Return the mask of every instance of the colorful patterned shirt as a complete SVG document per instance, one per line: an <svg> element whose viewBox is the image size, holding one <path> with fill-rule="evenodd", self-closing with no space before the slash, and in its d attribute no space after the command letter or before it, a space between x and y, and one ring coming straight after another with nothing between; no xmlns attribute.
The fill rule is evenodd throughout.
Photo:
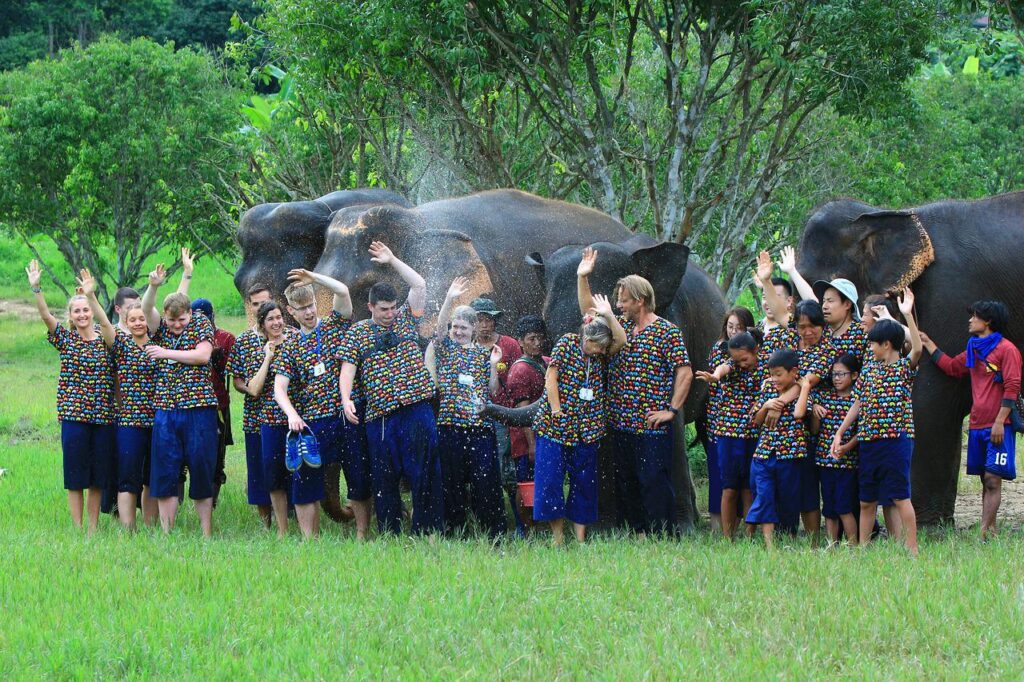
<svg viewBox="0 0 1024 682"><path fill-rule="evenodd" d="M438 386L440 400L436 424L470 428L493 428L491 422L482 420L474 408L474 400L487 403L490 369L489 352L479 345L461 346L446 336L435 342L435 351Z"/></svg>
<svg viewBox="0 0 1024 682"><path fill-rule="evenodd" d="M843 354L850 353L854 355L863 363L868 351L867 333L861 322L854 320L850 324L846 332L840 336L835 336L831 328L826 326L822 339L832 347L832 364Z"/></svg>
<svg viewBox="0 0 1024 682"><path fill-rule="evenodd" d="M261 392L257 400L256 413L256 418L259 425L265 424L272 425L285 425L289 422L287 416L274 397L274 388L276 376L273 368L274 364L272 360ZM299 335L299 331L292 327L285 327L284 333L286 337L275 353L275 358L281 347L291 338ZM298 405L298 394L294 385L290 381L287 393L289 398L293 405Z"/></svg>
<svg viewBox="0 0 1024 682"><path fill-rule="evenodd" d="M798 420L793 416L797 400L786 405L782 412L777 425L771 429L761 427L756 450L753 456L758 459L796 459L808 457L808 441L807 428L804 420ZM780 397L772 380L766 379L763 384L757 399L758 408L768 400ZM809 398L807 409L813 409Z"/></svg>
<svg viewBox="0 0 1024 682"><path fill-rule="evenodd" d="M825 417L821 419L816 450L816 461L819 466L840 469L856 469L858 462L858 454L856 446L839 459L835 459L830 456L830 450L834 436L841 425L854 401L853 394L845 397L839 395L832 387L816 392L815 401L827 410ZM846 431L842 439L843 444L848 443L857 433L857 422Z"/></svg>
<svg viewBox="0 0 1024 682"><path fill-rule="evenodd" d="M326 317L319 319L316 328L308 334L297 331L281 344L271 364L271 374L289 377L289 396L294 395L293 405L305 421L340 415L341 399L339 381L341 364L340 353L351 325L351 320L332 310Z"/></svg>
<svg viewBox="0 0 1024 682"><path fill-rule="evenodd" d="M154 402L160 361L150 358L143 348L154 345L150 339L143 347L139 347L131 336L117 330L113 347L114 361L117 369L118 425L149 428L153 426L156 407Z"/></svg>
<svg viewBox="0 0 1024 682"><path fill-rule="evenodd" d="M712 434L717 434L720 406L721 388L715 383L707 382L707 389L708 395L706 405L706 410L708 430ZM714 344L709 352L707 364L709 372L714 372L718 366L725 363L730 359L725 347L726 342L719 341Z"/></svg>
<svg viewBox="0 0 1024 682"><path fill-rule="evenodd" d="M901 358L893 363L872 361L865 364L855 387L855 398L861 401L858 426L859 441L870 441L896 438L903 435L913 439L914 431L911 390L917 370L911 368L907 358Z"/></svg>
<svg viewBox="0 0 1024 682"><path fill-rule="evenodd" d="M690 364L682 333L677 326L657 316L653 322L634 334L635 322L619 318L627 336L626 345L611 359L609 379L610 401L610 423L613 428L627 432L649 434L666 433L671 427L671 421L658 428L649 428L645 419L648 412L668 409L671 403L676 368Z"/></svg>
<svg viewBox="0 0 1024 682"><path fill-rule="evenodd" d="M264 339L253 329L248 329L237 336L227 360L227 372L247 383L258 371L264 359ZM242 424L244 433L258 433L260 425L258 415L259 397L245 394L243 405Z"/></svg>
<svg viewBox="0 0 1024 682"><path fill-rule="evenodd" d="M85 341L79 333L58 325L46 338L57 349L60 359L60 367L57 396L57 415L59 421L74 421L98 424L110 424L114 422L114 368L111 356L99 332L92 341Z"/></svg>
<svg viewBox="0 0 1024 682"><path fill-rule="evenodd" d="M564 445L573 445L597 441L604 436L606 405L605 377L607 369L607 363L604 357L595 358L585 356L582 350L582 341L577 333L563 335L552 351L550 366L558 368L558 393L561 409L561 416L553 416L546 393L534 421L534 429L537 435ZM585 400L580 392L585 389L590 400Z"/></svg>
<svg viewBox="0 0 1024 682"><path fill-rule="evenodd" d="M767 358L759 353L757 366L749 370L744 370L734 365L731 371L717 386L718 395L717 414L712 431L715 435L739 438L758 438L759 428L753 424L753 413L760 404L756 402L762 385L768 374L767 367Z"/></svg>
<svg viewBox="0 0 1024 682"><path fill-rule="evenodd" d="M170 360L157 360L158 372L155 406L157 410L188 409L207 407L217 407L217 399L214 391L209 364L191 365ZM158 330L151 338L153 342L167 349L182 351L192 351L202 342L213 344L214 336L214 329L208 318L200 311L193 311L191 319L179 336L173 336L162 319Z"/></svg>
<svg viewBox="0 0 1024 682"><path fill-rule="evenodd" d="M340 360L356 365L367 401L366 421L382 418L401 407L432 399L434 394L433 382L423 362L423 355L419 345L418 317L414 316L406 303L400 308L392 326L388 328L378 325L371 320L364 320L355 324L346 335L341 349Z"/></svg>
<svg viewBox="0 0 1024 682"><path fill-rule="evenodd" d="M771 330L762 345L763 351L768 358L776 350L796 350L799 356L799 377L809 374L813 374L819 377L822 381L826 381L830 378L833 358L833 348L826 340L824 334L820 342L808 348L800 348L800 337L794 329L777 327Z"/></svg>

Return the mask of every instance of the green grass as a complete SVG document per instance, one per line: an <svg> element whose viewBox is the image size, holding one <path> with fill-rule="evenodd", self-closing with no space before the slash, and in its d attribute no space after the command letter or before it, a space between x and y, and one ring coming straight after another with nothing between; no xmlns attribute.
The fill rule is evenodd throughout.
<svg viewBox="0 0 1024 682"><path fill-rule="evenodd" d="M1024 668L1024 584L1024 538L1018 530L984 545L972 533L945 531L926 534L916 562L890 542L863 551L812 552L804 539L788 540L771 554L755 542L727 543L702 532L676 542L639 542L608 533L595 535L591 544L559 552L540 539L493 548L481 541L457 542L396 539L357 544L350 528L327 522L322 539L305 545L293 536L280 543L259 527L243 496L244 462L240 446L228 451L228 483L215 516L216 539L201 541L194 511L186 505L171 537L147 530L127 537L107 518L92 539L72 530L61 485L59 434L54 414L57 356L46 343L40 322L0 317L0 365L6 389L0 400L0 498L0 679L77 678L337 678L341 676L423 678L804 678L841 675L861 678L993 676L1017 679ZM240 318L224 323L237 331Z"/></svg>

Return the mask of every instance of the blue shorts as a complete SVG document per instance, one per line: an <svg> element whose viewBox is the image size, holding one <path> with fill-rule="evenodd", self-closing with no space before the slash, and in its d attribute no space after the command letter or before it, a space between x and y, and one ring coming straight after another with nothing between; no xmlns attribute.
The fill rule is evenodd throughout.
<svg viewBox="0 0 1024 682"><path fill-rule="evenodd" d="M722 489L732 489L736 490L751 489L750 471L753 454L757 445L757 439L732 437L717 435L716 439L717 461Z"/></svg>
<svg viewBox="0 0 1024 682"><path fill-rule="evenodd" d="M859 497L861 502L875 502L888 499L895 501L910 498L910 468L914 440L903 435L896 438L882 439L870 441L859 441Z"/></svg>
<svg viewBox="0 0 1024 682"><path fill-rule="evenodd" d="M809 456L799 459L800 477L800 506L799 511L803 513L816 512L821 509L820 498L819 469L813 457Z"/></svg>
<svg viewBox="0 0 1024 682"><path fill-rule="evenodd" d="M746 518L746 522L754 524L769 523L795 526L799 514L800 476L800 459L778 459L773 457L768 459L753 459L751 469L751 481L753 485L754 497L753 504Z"/></svg>
<svg viewBox="0 0 1024 682"><path fill-rule="evenodd" d="M64 488L68 490L105 489L116 474L116 452L115 448L116 428L113 424L96 424L66 420L61 422L61 434L63 458Z"/></svg>
<svg viewBox="0 0 1024 682"><path fill-rule="evenodd" d="M819 475L821 487L822 507L822 513L825 518L834 520L845 514L859 514L859 498L858 473L857 469L847 469L827 467L819 467Z"/></svg>
<svg viewBox="0 0 1024 682"><path fill-rule="evenodd" d="M516 482L529 482L534 480L534 463L527 454L521 456L513 459L516 471Z"/></svg>
<svg viewBox="0 0 1024 682"><path fill-rule="evenodd" d="M343 417L339 418L341 433L340 443L341 463L347 487L347 496L350 501L368 501L372 496L372 481L369 454L364 420L365 414L365 402L361 401L356 403L356 412L360 423L352 424Z"/></svg>
<svg viewBox="0 0 1024 682"><path fill-rule="evenodd" d="M597 456L599 442L577 444L573 446L563 445L538 435L536 439L535 470L534 521L549 521L566 518L577 524L590 524L598 520L598 499ZM568 499L565 495L564 486L566 475L569 480Z"/></svg>
<svg viewBox="0 0 1024 682"><path fill-rule="evenodd" d="M297 505L313 504L325 498L323 467L314 469L303 464L297 472L289 472L285 466L285 452L289 430L287 425L261 424L261 446L264 469L264 480L268 493L276 491L288 491L290 495L290 503Z"/></svg>
<svg viewBox="0 0 1024 682"><path fill-rule="evenodd" d="M991 428L972 429L969 431L967 447L967 474L981 476L987 473L997 475L1006 480L1012 480L1016 479L1015 460L1015 431L1008 424L1004 428L1004 437L1003 444L997 447L991 443Z"/></svg>
<svg viewBox="0 0 1024 682"><path fill-rule="evenodd" d="M218 416L216 407L201 407L188 409L156 410L152 435L150 495L157 498L168 498L178 495L182 467L187 465L189 473L189 497L194 500L213 498L215 474L218 456Z"/></svg>
<svg viewBox="0 0 1024 682"><path fill-rule="evenodd" d="M250 505L267 506L271 504L269 494L264 482L265 478L262 456L262 441L260 433L246 433L244 434L247 471L247 500Z"/></svg>
<svg viewBox="0 0 1024 682"><path fill-rule="evenodd" d="M702 444L706 455L706 459L708 476L708 509L710 515L721 514L721 499L722 495L721 476L719 470L716 437L712 434L708 434L707 438L703 439Z"/></svg>
<svg viewBox="0 0 1024 682"><path fill-rule="evenodd" d="M152 427L118 426L116 438L117 450L117 491L138 495L142 492L143 486L148 486L151 472Z"/></svg>

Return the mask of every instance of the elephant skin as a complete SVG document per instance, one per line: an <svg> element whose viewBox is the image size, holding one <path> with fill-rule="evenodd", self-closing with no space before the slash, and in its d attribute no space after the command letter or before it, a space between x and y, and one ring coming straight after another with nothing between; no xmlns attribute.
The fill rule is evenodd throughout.
<svg viewBox="0 0 1024 682"><path fill-rule="evenodd" d="M944 201L902 210L881 209L847 198L822 205L808 220L800 244L798 271L809 281L845 276L856 284L862 301L866 294L896 292L908 284L915 293L918 324L944 352L954 355L964 350L968 339L966 307L978 299L1002 299L1012 311L1020 311L1024 302L1024 270L1019 257L1019 247L1024 241L1024 191L973 201ZM970 379L954 380L939 370L925 354L913 389L915 445L912 467L912 499L920 523L952 523L959 476L963 420L971 408ZM1011 314L1009 326L1003 334L1019 346L1024 338L1024 316Z"/></svg>

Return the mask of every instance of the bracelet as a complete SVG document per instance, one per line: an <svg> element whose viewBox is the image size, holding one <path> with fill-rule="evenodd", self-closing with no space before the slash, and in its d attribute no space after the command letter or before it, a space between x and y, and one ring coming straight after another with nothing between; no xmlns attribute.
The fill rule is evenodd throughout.
<svg viewBox="0 0 1024 682"><path fill-rule="evenodd" d="M679 409L674 407L670 405L667 409L675 415L679 415Z"/></svg>
<svg viewBox="0 0 1024 682"><path fill-rule="evenodd" d="M184 279L191 279L193 275L189 274L183 274L182 277Z"/></svg>
<svg viewBox="0 0 1024 682"><path fill-rule="evenodd" d="M31 289L32 293L36 294L40 294L42 290L41 289L40 287L31 287Z"/></svg>

